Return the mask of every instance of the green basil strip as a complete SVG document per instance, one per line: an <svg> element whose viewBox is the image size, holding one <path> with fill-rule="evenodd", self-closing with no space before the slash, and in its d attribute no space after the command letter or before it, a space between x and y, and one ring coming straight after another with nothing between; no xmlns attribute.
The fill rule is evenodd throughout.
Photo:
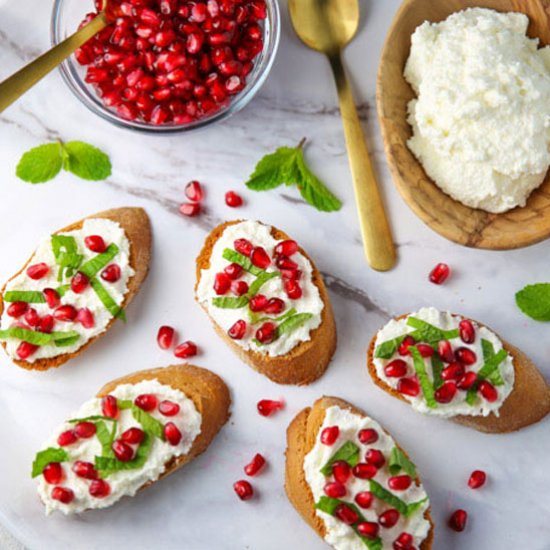
<svg viewBox="0 0 550 550"><path fill-rule="evenodd" d="M389 461L389 470L392 475L396 475L402 470L407 474L414 480L417 476L416 469L415 465L411 462L399 447L396 446L392 449Z"/></svg>
<svg viewBox="0 0 550 550"><path fill-rule="evenodd" d="M117 304L105 288L96 277L90 279L90 284L93 289L98 297L109 312L113 317L126 321L125 311Z"/></svg>
<svg viewBox="0 0 550 550"><path fill-rule="evenodd" d="M360 451L359 447L351 441L347 441L341 446L321 469L320 471L326 476L330 476L332 473L332 467L335 462L340 461L345 461L352 467L358 464L360 459L359 457Z"/></svg>
<svg viewBox="0 0 550 550"><path fill-rule="evenodd" d="M81 337L76 331L44 333L30 330L19 327L12 327L6 330L0 330L0 340L5 340L9 338L15 338L35 345L42 346L52 343L59 347L71 345L77 341Z"/></svg>
<svg viewBox="0 0 550 550"><path fill-rule="evenodd" d="M223 309L240 309L246 306L249 302L249 298L245 295L238 297L214 297L212 300L212 304L216 307Z"/></svg>
<svg viewBox="0 0 550 550"><path fill-rule="evenodd" d="M52 462L64 462L69 460L69 456L66 450L59 448L54 448L50 447L37 453L32 465L32 477L34 478L42 474L45 467Z"/></svg>
<svg viewBox="0 0 550 550"><path fill-rule="evenodd" d="M62 281L64 276L68 277L72 276L83 260L83 256L77 253L78 251L78 247L74 237L65 235L52 235L51 240L52 249L57 265L59 266L58 281Z"/></svg>
<svg viewBox="0 0 550 550"><path fill-rule="evenodd" d="M479 381L481 380L490 378L495 372L498 372L498 368L503 361L508 357L508 353L502 348L499 352L489 358L484 364L482 368L478 371L477 376L478 377L476 383L467 391L466 400L471 406L475 403Z"/></svg>
<svg viewBox="0 0 550 550"><path fill-rule="evenodd" d="M86 275L89 278L95 277L96 274L110 263L112 259L114 259L119 252L119 247L112 242L104 252L95 256L80 266L79 271Z"/></svg>
<svg viewBox="0 0 550 550"><path fill-rule="evenodd" d="M410 346L409 350L413 359L413 364L421 386L426 404L431 408L437 408L437 403L434 394L434 387L428 376L424 359L416 347L417 346Z"/></svg>
<svg viewBox="0 0 550 550"><path fill-rule="evenodd" d="M427 497L417 502L408 504L386 489L376 481L371 479L369 482L370 490L376 497L385 502L397 510L406 517L409 517L419 509L428 499Z"/></svg>
<svg viewBox="0 0 550 550"><path fill-rule="evenodd" d="M42 292L38 291L6 291L3 297L3 300L10 303L15 302L38 303L46 303L45 297Z"/></svg>
<svg viewBox="0 0 550 550"><path fill-rule="evenodd" d="M302 326L310 319L314 316L310 313L298 313L284 320L277 328L277 338L286 333L290 333L296 330Z"/></svg>
<svg viewBox="0 0 550 550"><path fill-rule="evenodd" d="M444 365L439 355L436 350L431 358L431 362L433 375L433 380L434 388L437 389L444 383L441 377L442 370L443 372Z"/></svg>
<svg viewBox="0 0 550 550"><path fill-rule="evenodd" d="M267 321L276 322L281 322L292 316L297 313L295 308L292 308L282 315L278 317L272 318L274 317L263 316L263 317L256 313L249 310L248 315L249 313L249 319L251 324L255 324L262 323Z"/></svg>
<svg viewBox="0 0 550 550"><path fill-rule="evenodd" d="M352 528L368 550L382 550L383 546L380 538L370 539L361 535L357 530L356 525L367 520L355 504L338 499L325 496L321 496L319 500L315 505L315 508L324 512L334 517L337 508L341 505L345 505L352 509L357 513L359 520Z"/></svg>
<svg viewBox="0 0 550 550"><path fill-rule="evenodd" d="M154 440L154 436L148 432L144 432L144 437L142 442L137 449L135 456L132 460L125 462L120 461L113 457L103 456L95 456L95 465L101 476L103 478L107 477L113 473L118 471L138 469L143 467L148 457Z"/></svg>
<svg viewBox="0 0 550 550"><path fill-rule="evenodd" d="M279 276L279 272L262 272L251 284L247 293L247 296L252 297L256 295L260 290L263 285L268 281L274 278Z"/></svg>
<svg viewBox="0 0 550 550"><path fill-rule="evenodd" d="M495 352L493 344L487 340L483 339L481 341L484 360L485 363L494 356ZM492 383L496 386L504 385L505 382L499 370L500 369L496 369L486 378Z"/></svg>
<svg viewBox="0 0 550 550"><path fill-rule="evenodd" d="M113 418L109 417L100 415L94 415L86 417L71 419L66 422L70 423L91 422L101 421L100 420L116 422L117 421Z"/></svg>
<svg viewBox="0 0 550 550"><path fill-rule="evenodd" d="M383 359L390 359L397 351L404 339L408 335L404 335L397 338L390 340L384 342L376 347L375 352L375 357Z"/></svg>
<svg viewBox="0 0 550 550"><path fill-rule="evenodd" d="M238 252L227 248L222 253L223 258L233 263L236 263L242 267L248 272L252 274L258 276L266 271L253 265L251 261L246 257Z"/></svg>
<svg viewBox="0 0 550 550"><path fill-rule="evenodd" d="M116 436L116 431L118 422L113 419L108 419L114 422L110 432L104 420L100 420L96 422L96 435L102 447L102 456L107 457L114 458L114 453L112 450L112 444Z"/></svg>
<svg viewBox="0 0 550 550"><path fill-rule="evenodd" d="M144 431L148 432L160 439L164 441L164 426L161 422L145 411L137 406L130 400L118 400L117 403L120 410L131 410L133 416L141 425Z"/></svg>
<svg viewBox="0 0 550 550"><path fill-rule="evenodd" d="M56 290L60 297L63 297L70 288L70 285L66 284L68 285L63 285L59 286Z"/></svg>
<svg viewBox="0 0 550 550"><path fill-rule="evenodd" d="M420 333L416 340L424 341L431 344L435 344L442 340L448 340L460 337L459 336L459 329L448 330L444 330L418 318L412 317L407 318L407 325L419 330L421 334Z"/></svg>

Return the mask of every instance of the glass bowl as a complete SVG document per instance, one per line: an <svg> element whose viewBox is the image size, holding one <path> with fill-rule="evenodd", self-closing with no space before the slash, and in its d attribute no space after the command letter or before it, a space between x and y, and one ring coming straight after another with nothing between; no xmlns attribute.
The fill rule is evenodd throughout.
<svg viewBox="0 0 550 550"><path fill-rule="evenodd" d="M72 55L60 67L62 77L76 97L90 110L104 119L120 127L153 134L163 134L189 131L205 127L226 119L246 106L259 90L266 79L274 62L280 36L280 15L277 0L265 0L267 8L267 17L262 24L264 32L264 48L253 61L254 67L248 75L245 87L237 94L231 97L228 103L215 113L185 124L172 124L156 125L142 121L123 119L115 110L104 105L93 86L84 81L86 68L81 66ZM51 41L55 45L77 30L86 13L93 11L93 0L55 0L51 20Z"/></svg>

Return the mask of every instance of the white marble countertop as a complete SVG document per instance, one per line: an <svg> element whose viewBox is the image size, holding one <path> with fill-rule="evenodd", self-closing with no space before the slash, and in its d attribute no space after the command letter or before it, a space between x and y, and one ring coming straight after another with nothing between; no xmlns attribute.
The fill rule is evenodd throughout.
<svg viewBox="0 0 550 550"><path fill-rule="evenodd" d="M548 242L519 251L493 252L465 249L444 240L422 224L401 200L392 183L383 155L374 104L377 62L384 36L400 0L370 0L362 3L366 23L346 55L395 232L399 255L399 266L387 275L369 271L363 258L345 149L329 68L322 57L305 49L292 33L282 1L283 25L281 47L273 70L261 93L244 111L222 125L199 133L157 139L116 129L85 110L65 86L59 74L52 74L0 117L1 198L0 203L0 282L20 267L42 235L93 212L116 206L139 205L147 209L154 226L154 257L150 277L128 312L128 325L120 324L86 353L61 369L44 373L21 371L0 353L0 438L2 445L0 488L0 521L28 548L149 548L204 550L213 548L267 550L284 548L319 549L326 547L292 509L283 491L285 428L296 412L323 394L338 395L366 409L393 433L416 461L432 500L436 530L435 549L497 550L519 548L542 550L550 548L550 495L548 419L522 432L504 436L484 435L443 420L422 417L373 386L365 369L365 349L372 335L389 316L430 304L480 319L527 352L549 380L550 326L525 319L514 305L514 292L528 283L548 280ZM159 350L155 341L156 329L162 323L174 324L185 338L194 339L204 351L195 362L222 375L230 385L234 402L231 420L205 455L154 488L109 510L73 518L45 517L29 475L33 455L53 427L108 380L130 371L169 364L172 356ZM217 338L204 315L192 299L193 261L207 232L219 222L236 216L257 218L281 227L302 242L325 275L337 316L339 346L330 369L320 381L306 388L276 386L241 363ZM263 194L248 193L241 184L262 155L281 145L297 143L305 135L309 140L308 159L345 203L340 213L322 214L301 202L293 190L278 190ZM57 137L90 141L110 153L115 170L107 182L83 182L66 173L46 185L32 186L15 179L14 170L22 151ZM0 80L48 47L51 2L0 0ZM254 482L260 498L242 504L234 495L231 484L242 476L242 467L257 450L264 453L271 466ZM206 183L208 212L196 219L183 219L177 211L185 183L194 178ZM284 397L287 410L270 420L254 412L257 400ZM455 273L447 285L438 288L427 281L428 271L440 260L451 264ZM445 526L448 514L458 506L469 510L471 520L465 533L455 534ZM223 194L231 188L243 191L247 206L235 212L224 205ZM474 468L486 469L491 482L475 493L465 483Z"/></svg>

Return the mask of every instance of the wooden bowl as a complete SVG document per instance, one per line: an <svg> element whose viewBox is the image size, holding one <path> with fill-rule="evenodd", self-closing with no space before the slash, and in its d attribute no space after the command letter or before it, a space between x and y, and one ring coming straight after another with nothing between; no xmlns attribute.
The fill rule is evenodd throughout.
<svg viewBox="0 0 550 550"><path fill-rule="evenodd" d="M550 43L550 0L405 0L398 12L388 33L382 54L377 83L377 103L385 150L394 179L400 193L411 208L426 224L443 236L462 245L479 248L500 250L524 247L538 242L550 236L550 171L541 186L532 193L525 207L519 207L502 214L492 214L465 206L441 191L426 174L422 166L406 146L413 132L407 121L407 105L415 95L403 75L405 65L410 53L411 37L417 27L425 21L440 22L453 13L471 7L489 8L504 12L522 12L530 18L529 37L539 37L542 46Z"/></svg>

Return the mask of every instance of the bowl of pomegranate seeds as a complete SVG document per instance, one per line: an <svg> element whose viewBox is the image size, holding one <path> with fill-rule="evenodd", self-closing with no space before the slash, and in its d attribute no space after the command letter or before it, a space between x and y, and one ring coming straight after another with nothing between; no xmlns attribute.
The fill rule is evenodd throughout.
<svg viewBox="0 0 550 550"><path fill-rule="evenodd" d="M119 126L152 133L187 131L223 120L244 107L258 91L271 69L279 41L280 17L277 0L109 0L109 16L112 23L76 51L61 67L62 76L76 96L94 113ZM55 0L52 18L52 40L56 44L95 17L102 7L103 0Z"/></svg>

